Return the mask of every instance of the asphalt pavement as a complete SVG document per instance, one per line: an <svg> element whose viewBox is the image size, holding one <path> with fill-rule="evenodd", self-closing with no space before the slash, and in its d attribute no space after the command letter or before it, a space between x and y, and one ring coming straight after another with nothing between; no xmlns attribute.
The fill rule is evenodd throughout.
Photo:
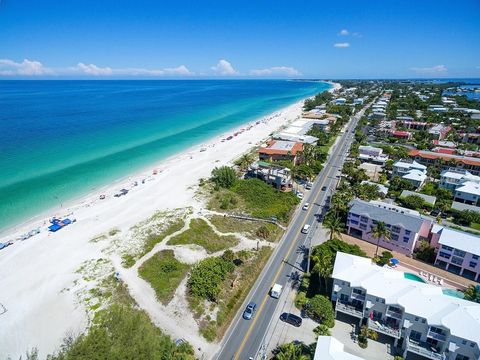
<svg viewBox="0 0 480 360"><path fill-rule="evenodd" d="M332 196L338 183L344 161L354 137L354 132L357 124L364 111L362 110L353 116L347 125L345 132L340 134L322 171L318 176L311 190L305 192L302 204L307 202L311 204L308 210L303 210L299 206L286 232L250 292L240 310L234 319L221 344L221 348L214 358L220 360L238 360L261 359L265 348L264 339L276 308L279 301L269 296L270 289L276 283L285 287L290 286L298 274L302 274L306 269L306 260L311 240L320 224L321 219L319 215L325 213L325 202L327 198ZM252 300L257 304L257 310L252 320L243 320L242 315L245 305ZM306 234L300 233L305 224L311 225L310 232Z"/></svg>

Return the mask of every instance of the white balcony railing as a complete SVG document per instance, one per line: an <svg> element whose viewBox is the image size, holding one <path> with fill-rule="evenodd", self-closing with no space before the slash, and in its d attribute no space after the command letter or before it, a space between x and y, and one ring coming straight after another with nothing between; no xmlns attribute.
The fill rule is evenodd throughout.
<svg viewBox="0 0 480 360"><path fill-rule="evenodd" d="M400 320L402 319L402 313L401 313L387 309L386 314L386 316L388 316L395 319Z"/></svg>
<svg viewBox="0 0 480 360"><path fill-rule="evenodd" d="M374 320L368 319L368 327L371 329L386 335L391 336L396 338L400 338L400 331L398 328L396 329L386 325Z"/></svg>
<svg viewBox="0 0 480 360"><path fill-rule="evenodd" d="M363 318L363 311L358 309L354 306L350 304L338 301L337 301L335 309L338 311L352 315L359 318Z"/></svg>
<svg viewBox="0 0 480 360"><path fill-rule="evenodd" d="M446 340L446 336L445 334L441 334L434 332L429 329L428 334L427 332L427 337L429 337L436 340L444 342Z"/></svg>
<svg viewBox="0 0 480 360"><path fill-rule="evenodd" d="M435 360L445 360L445 354L434 351L430 348L428 344L424 344L416 343L410 340L408 340L407 345L407 350L411 352L428 358L428 359Z"/></svg>

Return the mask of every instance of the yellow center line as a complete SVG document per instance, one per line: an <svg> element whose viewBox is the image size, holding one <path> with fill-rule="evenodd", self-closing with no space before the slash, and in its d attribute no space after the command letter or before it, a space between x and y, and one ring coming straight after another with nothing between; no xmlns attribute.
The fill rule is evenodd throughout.
<svg viewBox="0 0 480 360"><path fill-rule="evenodd" d="M258 318L259 318L266 303L270 295L265 294L264 298L258 310L256 315L253 320L240 346L235 355L234 359L238 360L240 355L242 352L249 338ZM299 238L299 233L297 233L289 248L284 261L289 258L294 246L297 242ZM333 166L330 166L325 177L320 186L320 188L323 187L326 181L329 177L332 170L333 170ZM276 273L271 287L275 284L278 278L283 267L280 265ZM314 200L315 204L322 193L322 191L320 190ZM308 211L306 219L310 216L311 210L312 212L314 205ZM335 154L332 151L332 155L331 159L333 159ZM301 226L303 227L306 222Z"/></svg>

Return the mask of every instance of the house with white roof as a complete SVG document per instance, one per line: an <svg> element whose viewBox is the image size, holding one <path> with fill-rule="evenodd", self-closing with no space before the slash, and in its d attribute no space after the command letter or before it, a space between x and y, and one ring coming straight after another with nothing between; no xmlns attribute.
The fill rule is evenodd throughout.
<svg viewBox="0 0 480 360"><path fill-rule="evenodd" d="M344 346L341 342L334 338L330 336L319 336L317 340L316 350L315 351L314 360L365 360L362 358L354 355L346 352L345 353Z"/></svg>
<svg viewBox="0 0 480 360"><path fill-rule="evenodd" d="M384 165L387 160L388 160L388 156L384 154L383 153L383 149L377 147L360 145L358 149L359 150L359 154L358 159L361 161L370 162L375 164Z"/></svg>
<svg viewBox="0 0 480 360"><path fill-rule="evenodd" d="M415 161L404 160L400 160L393 164L392 174L392 178L398 176L408 181L417 188L423 185L423 184L427 178L427 167Z"/></svg>
<svg viewBox="0 0 480 360"><path fill-rule="evenodd" d="M365 324L371 329L390 338L397 350L406 358L411 355L418 357L435 360L480 359L480 304L444 294L441 287L436 286L413 280L406 273L385 267L380 267L373 263L370 259L338 252L332 273L333 285L331 298L335 305L335 313L341 312L357 319L360 324Z"/></svg>
<svg viewBox="0 0 480 360"><path fill-rule="evenodd" d="M342 105L346 103L346 99L344 98L338 98L335 100L335 104L338 105Z"/></svg>
<svg viewBox="0 0 480 360"><path fill-rule="evenodd" d="M347 218L347 232L348 234L374 244L378 244L387 249L397 251L404 254L412 254L419 240L428 238L430 229L432 224L430 220L422 217L418 212L398 206L378 201L367 202L359 199L355 199L350 202L349 212ZM384 222L390 231L390 240L378 239L370 234L372 230L379 222Z"/></svg>
<svg viewBox="0 0 480 360"><path fill-rule="evenodd" d="M480 282L480 237L472 234L452 229L436 224L432 227L431 234L431 245L437 249L437 253L435 265L441 268L475 281Z"/></svg>
<svg viewBox="0 0 480 360"><path fill-rule="evenodd" d="M480 183L476 181L465 181L461 183L457 187L454 192L454 201L476 206L480 206Z"/></svg>

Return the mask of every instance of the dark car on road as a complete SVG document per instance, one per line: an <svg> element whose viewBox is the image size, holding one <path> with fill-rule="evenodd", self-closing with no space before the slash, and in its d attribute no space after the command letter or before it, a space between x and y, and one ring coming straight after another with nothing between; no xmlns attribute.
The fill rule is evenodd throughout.
<svg viewBox="0 0 480 360"><path fill-rule="evenodd" d="M244 309L243 317L244 319L249 320L252 318L256 310L256 305L254 302L250 302L247 306L245 310Z"/></svg>
<svg viewBox="0 0 480 360"><path fill-rule="evenodd" d="M302 323L302 318L296 315L289 313L282 313L280 317L280 321L281 320L292 325L296 327L300 327Z"/></svg>
<svg viewBox="0 0 480 360"><path fill-rule="evenodd" d="M324 186L321 188L321 191L325 191L327 188L328 187Z"/></svg>

